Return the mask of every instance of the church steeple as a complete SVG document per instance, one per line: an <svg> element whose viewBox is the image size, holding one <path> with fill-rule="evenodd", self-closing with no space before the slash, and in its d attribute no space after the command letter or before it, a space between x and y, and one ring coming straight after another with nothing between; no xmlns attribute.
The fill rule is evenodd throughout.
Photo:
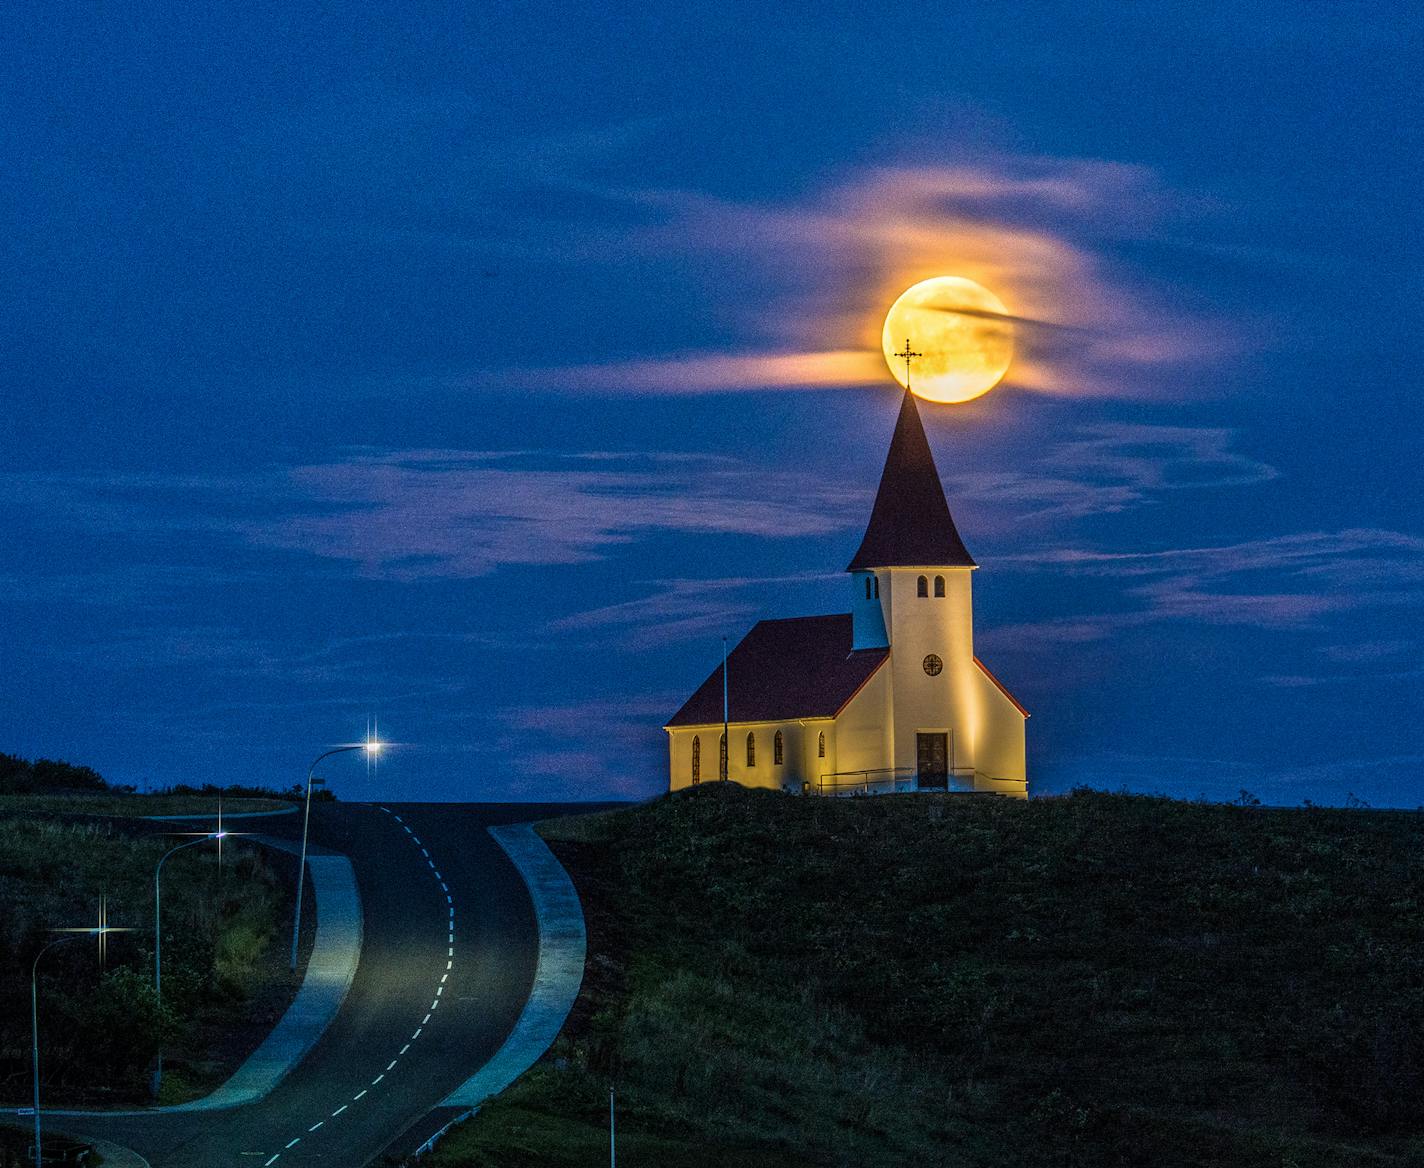
<svg viewBox="0 0 1424 1168"><path fill-rule="evenodd" d="M865 536L847 571L916 566L973 568L977 566L964 545L951 516L913 394L906 389Z"/></svg>

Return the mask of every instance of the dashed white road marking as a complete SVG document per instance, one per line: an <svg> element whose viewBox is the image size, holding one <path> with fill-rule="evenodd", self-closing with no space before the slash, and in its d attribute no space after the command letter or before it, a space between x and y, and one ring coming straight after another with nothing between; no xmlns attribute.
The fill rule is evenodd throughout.
<svg viewBox="0 0 1424 1168"><path fill-rule="evenodd" d="M265 1163L264 1168L269 1168L280 1156L280 1152L270 1157Z"/></svg>
<svg viewBox="0 0 1424 1168"><path fill-rule="evenodd" d="M384 1071L374 1077L368 1086L354 1095L349 1103L343 1104L330 1114L330 1118L338 1117L348 1110L351 1104L366 1096L370 1088L378 1085L410 1049L413 1042L419 1038L439 1003L453 966L454 916L453 897L449 888L428 849L409 825L404 823L402 817L383 805L378 805L379 809L393 817L420 850L445 895L448 908L447 963L436 990L436 996L422 1022L411 1035L411 1041L403 1045L398 1055L389 1062ZM278 1151L267 1160L263 1168L270 1168L283 1154ZM326 1120L319 1120L307 1129L310 1134L324 1127ZM302 1140L299 1135L285 1145L285 1151L294 1147Z"/></svg>

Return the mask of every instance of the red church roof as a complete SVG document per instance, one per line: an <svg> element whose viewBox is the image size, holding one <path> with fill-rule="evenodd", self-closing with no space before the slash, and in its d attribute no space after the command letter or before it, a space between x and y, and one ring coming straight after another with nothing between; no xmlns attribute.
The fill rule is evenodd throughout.
<svg viewBox="0 0 1424 1168"><path fill-rule="evenodd" d="M730 716L732 722L774 721L836 716L887 658L889 649L852 650L852 615L834 615L759 621L729 655L727 668ZM666 725L670 726L720 724L723 719L722 669L720 663Z"/></svg>

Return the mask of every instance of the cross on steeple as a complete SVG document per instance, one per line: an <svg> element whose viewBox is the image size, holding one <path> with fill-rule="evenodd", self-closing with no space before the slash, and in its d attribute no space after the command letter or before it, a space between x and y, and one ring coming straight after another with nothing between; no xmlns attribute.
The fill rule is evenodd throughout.
<svg viewBox="0 0 1424 1168"><path fill-rule="evenodd" d="M900 358L905 361L906 373L906 380L905 384L907 391L910 387L910 370L912 360L922 356L923 354L912 350L908 336L905 341L904 350L893 354L896 358Z"/></svg>

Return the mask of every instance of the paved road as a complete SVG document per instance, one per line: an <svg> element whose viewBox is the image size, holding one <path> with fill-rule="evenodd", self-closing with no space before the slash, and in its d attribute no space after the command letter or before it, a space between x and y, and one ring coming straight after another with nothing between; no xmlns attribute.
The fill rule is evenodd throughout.
<svg viewBox="0 0 1424 1168"><path fill-rule="evenodd" d="M346 1002L324 1037L296 1070L263 1101L226 1112L55 1120L54 1128L116 1140L140 1152L156 1168L293 1168L364 1165L436 1105L496 1051L519 1015L532 982L538 938L527 891L510 862L484 829L491 824L526 821L573 809L541 805L387 804L314 804L312 838L351 857L363 899L364 935L361 961ZM270 819L273 834L286 834L293 825Z"/></svg>

